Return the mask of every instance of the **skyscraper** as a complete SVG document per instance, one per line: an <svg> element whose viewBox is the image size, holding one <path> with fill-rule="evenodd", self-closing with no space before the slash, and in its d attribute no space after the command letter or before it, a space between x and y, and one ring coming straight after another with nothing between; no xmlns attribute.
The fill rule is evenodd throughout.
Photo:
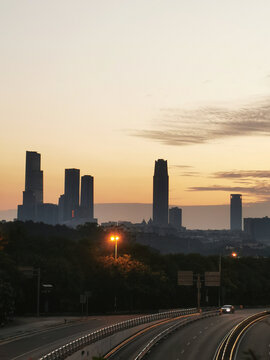
<svg viewBox="0 0 270 360"><path fill-rule="evenodd" d="M233 230L242 230L242 195L240 194L231 194L230 197L230 229Z"/></svg>
<svg viewBox="0 0 270 360"><path fill-rule="evenodd" d="M41 155L39 154L40 153L27 151L26 154L26 163L25 184L25 191L32 191L33 194L37 203L43 203L43 171L40 170L41 159Z"/></svg>
<svg viewBox="0 0 270 360"><path fill-rule="evenodd" d="M93 188L94 179L91 175L86 175L81 177L81 197L80 212L80 216L83 218L93 219L94 215L94 208L93 201L94 197Z"/></svg>
<svg viewBox="0 0 270 360"><path fill-rule="evenodd" d="M22 221L30 220L35 221L37 216L37 206L43 204L43 171L40 170L41 157L39 153L35 152L27 151L26 154L26 160L25 183L25 191L23 191L23 205L18 205L18 219Z"/></svg>
<svg viewBox="0 0 270 360"><path fill-rule="evenodd" d="M168 226L168 200L169 180L167 166L167 161L162 159L158 159L155 163L155 167L153 181L153 224L157 226Z"/></svg>
<svg viewBox="0 0 270 360"><path fill-rule="evenodd" d="M79 207L79 200L80 170L78 169L65 169L65 182L64 203L64 221L69 220L70 220L75 217L75 213L78 211Z"/></svg>
<svg viewBox="0 0 270 360"><path fill-rule="evenodd" d="M177 229L181 229L182 225L182 209L177 207L172 207L174 208L169 209L169 224L172 226Z"/></svg>

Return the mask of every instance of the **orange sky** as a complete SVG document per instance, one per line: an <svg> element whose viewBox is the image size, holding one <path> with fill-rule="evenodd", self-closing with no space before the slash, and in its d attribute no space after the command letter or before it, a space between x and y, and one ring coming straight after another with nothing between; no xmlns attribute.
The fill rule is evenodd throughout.
<svg viewBox="0 0 270 360"><path fill-rule="evenodd" d="M22 200L24 186L25 150L41 152L44 175L44 201L56 203L64 188L64 168L81 168L81 175L89 174L95 177L95 202L131 202L152 203L152 181L154 161L159 158L168 159L170 182L170 203L176 205L228 204L230 192L243 193L244 202L268 200L268 163L270 124L269 42L265 41L270 35L269 13L270 3L264 0L256 4L250 0L228 1L218 4L210 0L200 3L196 0L182 1L111 1L65 0L41 2L25 0L3 0L0 5L1 80L0 87L1 148L0 167L0 210L15 208Z"/></svg>

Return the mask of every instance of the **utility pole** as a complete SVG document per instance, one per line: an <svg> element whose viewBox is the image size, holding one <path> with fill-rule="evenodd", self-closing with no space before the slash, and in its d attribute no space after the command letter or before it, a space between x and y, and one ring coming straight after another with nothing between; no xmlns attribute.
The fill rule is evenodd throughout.
<svg viewBox="0 0 270 360"><path fill-rule="evenodd" d="M40 268L38 268L37 270L36 268L37 274L37 317L39 317L40 313Z"/></svg>
<svg viewBox="0 0 270 360"><path fill-rule="evenodd" d="M200 306L201 292L201 281L200 274L198 274L197 277L197 303L198 311L200 310Z"/></svg>
<svg viewBox="0 0 270 360"><path fill-rule="evenodd" d="M219 255L219 271L220 281L218 295L218 307L222 306L221 305L221 252Z"/></svg>

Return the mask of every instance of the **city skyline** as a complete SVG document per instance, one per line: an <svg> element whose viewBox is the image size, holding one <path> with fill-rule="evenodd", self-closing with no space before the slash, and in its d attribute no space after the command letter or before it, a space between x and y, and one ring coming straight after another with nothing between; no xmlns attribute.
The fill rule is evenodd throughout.
<svg viewBox="0 0 270 360"><path fill-rule="evenodd" d="M172 2L143 2L119 1L112 3L105 1L94 2L82 1L78 3L59 0L56 4L27 1L4 2L1 5L0 19L3 29L0 35L3 55L0 60L1 76L1 147L7 150L0 160L1 175L0 186L0 210L14 209L21 200L21 193L24 187L24 156L26 149L43 153L42 168L46 168L44 179L45 194L44 203L57 203L58 196L63 193L64 176L62 169L74 167L95 174L95 203L152 203L152 163L159 158L166 158L169 164L170 182L169 203L179 207L190 206L228 204L228 193L241 193L245 204L269 201L270 188L269 181L270 172L265 155L269 150L270 97L269 64L270 45L264 40L270 33L270 27L267 15L270 5L266 0L256 4L251 1L228 1L220 6L208 0L201 4L194 1Z"/></svg>

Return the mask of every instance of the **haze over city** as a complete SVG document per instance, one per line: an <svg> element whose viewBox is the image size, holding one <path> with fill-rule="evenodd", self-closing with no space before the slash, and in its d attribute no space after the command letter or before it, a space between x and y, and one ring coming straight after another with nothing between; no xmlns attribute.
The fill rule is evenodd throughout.
<svg viewBox="0 0 270 360"><path fill-rule="evenodd" d="M95 203L143 203L150 208L152 201L153 162L160 157L168 160L170 183L169 203L183 208L193 206L228 205L230 192L243 193L244 209L256 209L250 216L268 215L269 203L269 166L265 159L269 146L269 117L270 75L269 62L270 46L266 40L270 32L268 16L270 5L268 1L229 1L217 3L209 0L199 3L195 1L135 1L78 1L36 2L22 1L3 1L0 14L2 55L0 59L1 83L1 144L3 155L0 160L1 173L0 200L1 218L7 218L6 211L17 207L22 201L24 182L25 150L36 151L42 154L42 168L44 172L44 201L55 203L64 188L64 168L81 168L81 173L95 176ZM208 223L194 222L198 208L194 208L186 222L190 227L213 228L226 228L229 220L219 217L215 222L210 214ZM133 209L136 220L140 212Z"/></svg>

